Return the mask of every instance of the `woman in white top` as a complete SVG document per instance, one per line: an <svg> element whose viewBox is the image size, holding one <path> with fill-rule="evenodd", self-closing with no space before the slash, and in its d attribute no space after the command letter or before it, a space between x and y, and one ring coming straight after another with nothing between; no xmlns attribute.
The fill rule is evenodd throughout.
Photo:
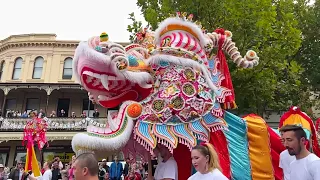
<svg viewBox="0 0 320 180"><path fill-rule="evenodd" d="M188 178L188 180L228 180L228 178L222 174L218 156L213 146L209 143L201 143L201 144L194 147L191 153L192 163L194 167L197 171L195 174Z"/></svg>

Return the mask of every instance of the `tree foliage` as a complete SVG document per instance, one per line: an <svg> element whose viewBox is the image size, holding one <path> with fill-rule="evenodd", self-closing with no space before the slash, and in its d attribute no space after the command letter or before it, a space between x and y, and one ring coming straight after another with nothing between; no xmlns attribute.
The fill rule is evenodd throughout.
<svg viewBox="0 0 320 180"><path fill-rule="evenodd" d="M309 74L310 68L314 68L314 50L309 49L310 44L305 42L306 37L300 33L310 32L308 39L312 42L311 32L313 27L319 27L320 20L319 16L311 15L305 0L244 0L240 1L234 0L213 0L209 1L203 0L137 0L137 4L141 9L146 21L151 25L152 29L156 29L159 22L163 20L176 11L192 13L194 15L194 19L200 21L204 27L210 31L220 27L232 31L234 40L242 55L245 54L247 50L251 49L257 52L260 58L260 65L252 69L242 69L238 68L229 60L229 66L236 94L236 100L238 107L238 113L256 113L262 115L269 109L282 111L288 109L292 105L300 105L305 110L312 106L312 101L310 100L309 87L305 84L306 79L305 75ZM313 22L318 21L312 27L303 29L300 22L303 18L309 26L310 24L308 16L312 16ZM305 65L301 64L301 59L309 57L309 64ZM314 43L314 48L318 48L320 53L320 46L316 47ZM320 76L319 70L314 73ZM308 56L303 55L308 52ZM320 14L319 9L316 13Z"/></svg>
<svg viewBox="0 0 320 180"><path fill-rule="evenodd" d="M320 87L320 32L319 28L320 24L320 1L318 0L311 6L306 5L309 3L302 0L298 0L296 4L295 11L294 11L299 23L299 27L302 32L302 44L295 56L295 57L305 70L303 74L306 89L309 89L317 95L313 93L312 101L313 99L314 108L319 111L320 103L320 99L319 95Z"/></svg>
<svg viewBox="0 0 320 180"><path fill-rule="evenodd" d="M133 12L129 14L129 18L127 19L130 19L132 22L132 24L128 25L127 30L129 32L131 32L131 34L129 38L129 40L132 42L133 41L135 37L135 33L137 33L140 29L142 25L142 22L141 21L137 21L135 18L135 16Z"/></svg>

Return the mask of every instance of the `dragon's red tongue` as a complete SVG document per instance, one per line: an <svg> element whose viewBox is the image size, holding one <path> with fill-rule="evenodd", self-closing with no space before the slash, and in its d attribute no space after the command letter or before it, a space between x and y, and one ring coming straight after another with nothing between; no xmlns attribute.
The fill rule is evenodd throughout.
<svg viewBox="0 0 320 180"><path fill-rule="evenodd" d="M132 90L125 92L121 94L114 99L104 100L99 101L100 105L102 105L104 107L108 108L112 108L116 107L123 102L129 100L137 100L139 96L137 92L133 90Z"/></svg>

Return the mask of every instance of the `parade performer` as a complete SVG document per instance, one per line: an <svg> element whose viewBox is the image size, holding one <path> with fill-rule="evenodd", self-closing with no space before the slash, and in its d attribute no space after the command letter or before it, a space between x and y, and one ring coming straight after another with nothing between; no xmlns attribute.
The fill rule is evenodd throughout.
<svg viewBox="0 0 320 180"><path fill-rule="evenodd" d="M193 149L191 153L192 159L192 163L197 171L198 172L193 175L187 180L200 180L198 179L207 180L212 180L210 179L219 180L227 180L229 179L222 174L218 156L213 146L209 143L203 143L199 145L198 145Z"/></svg>
<svg viewBox="0 0 320 180"><path fill-rule="evenodd" d="M298 180L302 179L309 180L316 180L320 179L320 158L314 154L307 150L306 145L307 136L306 133L302 127L297 125L283 125L285 126L281 127L280 132L283 133L283 137L285 141L285 145L288 151L291 156L295 156L296 159L291 162L290 165L290 180Z"/></svg>
<svg viewBox="0 0 320 180"><path fill-rule="evenodd" d="M25 141L27 142L26 147L27 145L27 152L25 168L25 172L27 172L31 171L35 177L41 176L39 165L39 163L37 160L34 148L35 145L37 145L38 149L41 150L47 142L46 136L47 128L47 123L41 118L37 118L36 116L32 118L34 119L29 120L26 125L24 129L23 145Z"/></svg>
<svg viewBox="0 0 320 180"><path fill-rule="evenodd" d="M111 41L107 33L103 33L79 44L75 52L73 69L77 80L88 92L90 100L106 108L120 107L118 112L109 112L107 121L104 125L90 119L86 133L80 133L73 136L72 147L77 155L88 152L94 152L97 156L122 150L126 157L139 155L145 160L150 159L150 154L154 155L159 144L167 148L177 162L179 180L187 180L191 174L191 150L202 141L212 144L219 158L222 173L229 179L253 180L268 180L275 179L279 180L283 178L282 170L279 166L279 154L285 149L281 143L279 135L267 125L261 117L251 114L242 118L234 115L226 110L235 107L233 87L224 55L225 52L233 62L241 68L251 68L257 65L259 59L254 51L249 50L243 58L232 40L232 32L221 29L209 32L203 29L199 23L192 21L193 14L178 13L162 22L153 33L146 28L141 29L133 43L125 47Z"/></svg>

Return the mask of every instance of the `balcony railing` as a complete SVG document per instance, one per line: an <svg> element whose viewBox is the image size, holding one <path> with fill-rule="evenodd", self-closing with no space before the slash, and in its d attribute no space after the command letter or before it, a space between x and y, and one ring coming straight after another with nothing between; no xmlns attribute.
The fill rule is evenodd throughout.
<svg viewBox="0 0 320 180"><path fill-rule="evenodd" d="M44 118L46 121L48 125L48 130L51 131L85 131L87 126L90 124L101 127L105 127L106 126L107 118L61 118L57 117L59 118ZM24 128L27 122L31 120L30 118L4 118L0 119L0 131L23 131Z"/></svg>

